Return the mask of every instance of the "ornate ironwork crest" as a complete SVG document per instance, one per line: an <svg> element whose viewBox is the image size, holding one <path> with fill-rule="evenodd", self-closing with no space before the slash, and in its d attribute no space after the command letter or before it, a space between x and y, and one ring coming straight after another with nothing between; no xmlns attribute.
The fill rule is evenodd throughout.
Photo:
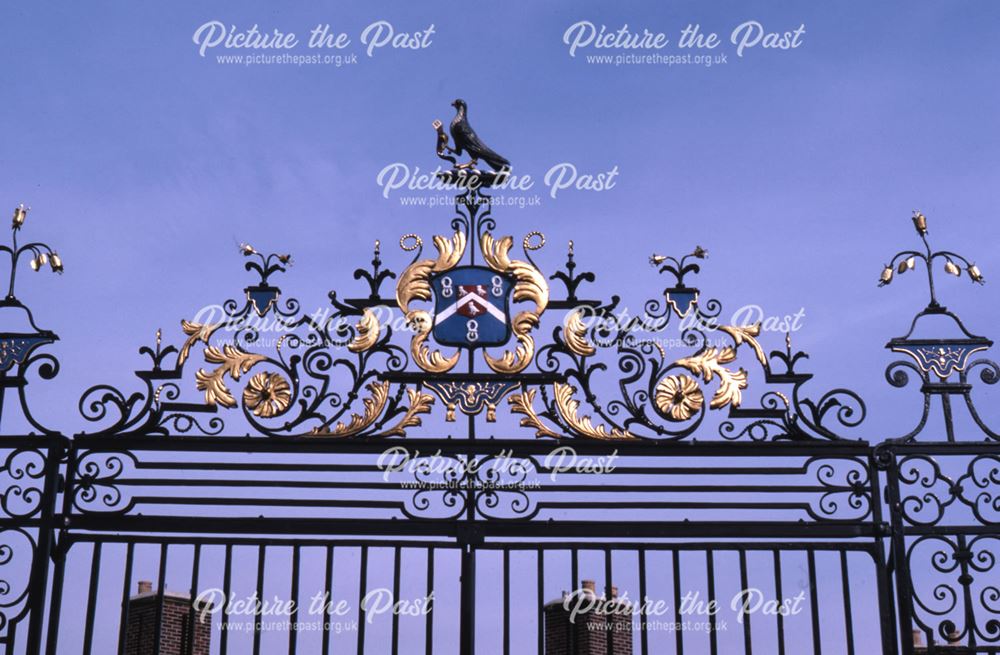
<svg viewBox="0 0 1000 655"><path fill-rule="evenodd" d="M98 427L71 439L36 422L25 404L26 371L35 364L43 379L55 376L59 362L37 349L56 340L13 294L18 258L29 256L32 269L63 270L58 254L42 243L17 244L28 209L17 207L12 226L10 292L0 303L0 316L15 319L0 335L0 394L15 388L25 417L38 434L8 436L0 457L0 568L30 551L31 571L14 583L0 570L0 645L11 644L15 625L30 614L26 652L40 652L44 624L55 652L66 556L76 542L92 541L87 647L94 623L102 543L127 542L125 604L136 543L160 542L162 581L169 549L196 540L191 591L198 587L198 547L223 546L225 579L232 577L234 546L258 546L257 585L263 585L266 548L279 548L272 533L292 548L295 585L303 535L318 534L326 548L329 586L335 535L353 536L347 548L392 545L397 586L403 549L427 549L429 570L437 548L455 548L461 557L462 652L473 653L476 552L502 551L505 588L511 551L538 548L538 616L544 609L544 549L570 548L575 578L578 549L603 550L609 594L614 551L637 552L640 586L655 548L672 550L675 593L679 595L680 550L705 550L708 580L721 550L736 550L745 588L751 549L772 552L778 597L784 550L806 550L814 639L819 648L819 618L832 612L817 596L817 557L839 551L845 625L851 618L848 556L864 554L876 573L882 652L914 653L920 637L934 653L964 641L970 652L994 652L1000 636L997 617L998 433L987 426L972 400L973 372L988 386L1000 381L1000 366L974 355L992 346L936 300L932 264L943 262L945 273L984 281L976 265L952 252L931 250L923 214L912 217L926 251L902 251L882 270L882 285L926 263L931 297L906 334L886 345L907 358L888 367L887 381L901 388L915 372L925 401L917 429L876 446L847 438L867 415L861 397L846 388L809 395L812 376L800 369L807 355L793 349L790 334L774 349L761 325L723 321L721 303L691 284L708 255L700 245L684 256L653 255L650 261L668 284L629 314L621 297L589 298L594 272L580 271L573 241L561 266L542 260L543 234L531 231L519 242L498 230L486 191L509 175L509 162L474 138L460 103L451 149L440 125L436 153L454 167L440 175L459 187L449 231L433 238L427 255L421 235L405 234L399 245L413 256L398 275L384 265L378 240L369 266L353 271L364 292L347 296L331 291L322 312L309 312L272 281L292 264L291 257L241 245L244 267L255 279L216 313L192 315L139 352L148 359L132 390L99 383L80 398L79 412ZM558 480L549 456L569 440L584 454L630 461L594 485L578 471ZM372 461L390 449L383 440L408 436L438 449L438 467L426 461L390 473ZM985 440L956 444L951 401L961 399ZM941 403L948 441L917 443L934 399ZM464 440L423 425L435 414L446 421L469 420ZM918 336L917 324L938 317L954 328L949 335ZM476 438L480 419L503 424L488 439ZM473 159L460 165L454 157L463 148ZM495 171L478 170L479 158Z"/></svg>
<svg viewBox="0 0 1000 655"><path fill-rule="evenodd" d="M975 406L971 393L970 372L979 369L981 382L992 385L1000 379L1000 367L990 359L973 359L973 355L988 349L994 344L990 339L971 333L959 317L938 301L935 284L935 262L943 261L944 274L960 277L965 272L973 283L984 284L984 278L977 265L955 252L932 249L928 241L928 223L926 215L915 211L911 220L924 246L924 251L905 250L898 253L884 267L879 280L880 286L886 286L899 276L915 269L918 262L922 262L926 270L929 295L929 304L915 315L905 336L892 338L886 345L889 350L906 355L910 359L890 364L886 371L886 378L893 386L902 387L908 383L907 370L914 372L922 382L921 390L924 395L923 414L917 427L899 440L909 441L922 431L928 422L932 397L940 398L948 441L955 441L951 399L953 395L963 399L973 421L988 438L1000 440L1000 435L986 424ZM939 318L930 336L920 335L921 324L930 322Z"/></svg>

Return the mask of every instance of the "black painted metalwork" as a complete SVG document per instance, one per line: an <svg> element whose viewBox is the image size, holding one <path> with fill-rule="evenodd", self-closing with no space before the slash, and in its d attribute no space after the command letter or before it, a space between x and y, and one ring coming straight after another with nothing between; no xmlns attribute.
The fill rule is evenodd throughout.
<svg viewBox="0 0 1000 655"><path fill-rule="evenodd" d="M1000 457L997 432L990 428L978 411L973 398L972 372L977 371L980 382L993 386L1000 377L998 363L988 358L972 359L973 354L990 349L993 341L970 332L959 317L938 302L934 281L934 262L944 260L944 272L959 277L964 270L975 284L985 282L977 266L952 251L933 251L927 240L928 220L917 211L912 219L925 251L900 251L883 270L881 285L889 284L895 275L914 269L917 261L925 262L930 299L928 305L915 316L906 335L889 341L886 347L911 359L891 363L885 377L893 387L906 387L911 371L920 379L923 398L922 414L916 427L901 437L887 440L875 447L875 458L886 477L886 496L892 523L891 559L896 587L899 628L903 653L994 652L1000 651L1000 588L996 563L1000 549ZM970 419L960 431L952 406L952 396L963 399ZM932 399L940 399L941 427L930 427ZM933 324L928 334L917 336L918 324ZM925 441L926 432L934 430L944 437Z"/></svg>
<svg viewBox="0 0 1000 655"><path fill-rule="evenodd" d="M722 325L722 304L690 285L708 253L700 246L684 257L651 258L670 285L631 316L622 298L586 298L594 273L582 272L572 242L561 270L543 276L539 232L524 237L521 261L509 254L514 241L491 236L497 227L486 190L504 176L468 168L443 174L445 180L478 183L458 189L451 236L434 238L438 258L425 259L421 236L405 235L400 243L413 259L400 273L386 268L378 241L370 265L353 273L366 288L357 296L331 292L324 311L310 312L272 283L292 260L241 245L247 271L257 276L240 297L184 322L173 346L158 331L135 392L100 383L84 392L78 409L94 428L70 438L35 421L24 400L24 370L37 361L44 379L59 371L55 358L30 352L55 340L12 295L0 309L23 310L37 340L4 370L5 385L18 389L22 412L37 432L0 440L0 571L25 571L23 576L0 575L0 643L6 653L123 652L133 583L156 579L156 631L162 630L169 582L194 595L207 586L273 593L276 580L297 598L316 592L349 599L359 623L348 639L328 623L319 631L287 629L277 645L260 625L244 634L220 625L212 635L221 652L545 652L545 604L592 578L601 594L665 600L672 607L664 620L683 620L679 604L690 588L717 602L739 587L760 586L779 601L802 579L811 614L793 638L790 616L749 614L733 629L745 652L827 652L831 643L847 653L996 653L1000 647L1000 603L995 564L1000 548L1000 445L973 405L971 370L992 386L1000 373L995 362L969 358L992 343L971 333L935 299L914 320L940 315L956 324L959 336L915 339L913 330L887 346L914 359L889 365L888 382L903 388L909 369L921 377L924 408L918 427L901 438L870 442L855 436L867 412L859 394L839 388L810 399L802 359L787 337L783 349L766 351L758 325ZM461 261L516 279L510 319L518 349L500 356L476 345L435 352L429 313L415 307L431 298L430 281ZM635 652L729 652L715 614L703 640L679 630L665 635L648 619L634 625ZM414 589L438 599L412 623L405 614L370 623L360 605L382 580L395 599ZM886 270L908 272L911 259L961 261L976 282L982 277L965 259L928 248L900 253ZM971 441L955 430L949 398L962 396L982 437ZM943 401L943 439L922 441L934 395ZM40 244L16 246L12 260L29 251L57 269L53 252ZM194 651L195 605L186 620L186 652ZM66 605L66 590L85 589L83 610ZM477 618L496 611L499 633ZM497 606L483 606L483 589L493 589ZM565 467L569 450L588 467ZM101 599L120 598L111 617ZM926 243L926 218L914 222Z"/></svg>

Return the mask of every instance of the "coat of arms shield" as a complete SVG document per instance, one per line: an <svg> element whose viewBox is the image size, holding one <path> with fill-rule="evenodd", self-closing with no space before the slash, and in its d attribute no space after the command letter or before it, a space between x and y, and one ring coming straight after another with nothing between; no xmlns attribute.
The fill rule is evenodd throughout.
<svg viewBox="0 0 1000 655"><path fill-rule="evenodd" d="M509 315L509 299L513 284L512 279L489 268L476 266L464 266L437 275L431 282L435 298L435 311L433 333L436 341L444 345L472 348L503 345L511 336L511 325Z"/></svg>

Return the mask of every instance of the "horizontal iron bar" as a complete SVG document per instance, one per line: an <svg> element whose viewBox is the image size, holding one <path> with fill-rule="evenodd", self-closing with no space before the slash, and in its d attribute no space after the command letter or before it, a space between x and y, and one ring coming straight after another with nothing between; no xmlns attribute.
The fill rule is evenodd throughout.
<svg viewBox="0 0 1000 655"><path fill-rule="evenodd" d="M872 553L880 548L875 542L842 541L828 542L734 542L720 541L708 543L673 542L644 543L603 541L599 544L556 542L509 542L485 541L477 546L479 550L502 551L535 551L539 550L564 551L569 550L602 552L606 550L621 551L686 551L701 552L709 550L723 552L754 551L772 551L791 552L800 551L837 552L842 551ZM202 535L180 535L67 533L67 542L78 543L163 544L174 545L231 546L318 547L358 547L367 546L371 548L455 549L459 545L452 541L428 540L395 540L379 542L368 539L299 537L291 538L206 536Z"/></svg>
<svg viewBox="0 0 1000 655"><path fill-rule="evenodd" d="M873 449L864 441L756 442L632 441L561 440L480 438L475 440L430 438L352 440L312 437L174 436L79 436L72 443L78 451L172 451L271 453L380 453L391 447L408 447L429 455L439 450L444 454L498 454L506 452L517 454L546 454L558 447L571 446L579 454L607 454L617 451L619 456L737 456L756 457L779 456L828 456L867 457Z"/></svg>
<svg viewBox="0 0 1000 655"><path fill-rule="evenodd" d="M496 550L527 551L548 550L563 551L567 550L601 552L608 550L619 551L681 551L702 552L707 551L730 552L749 551L784 552L807 551L846 551L870 553L877 552L880 547L874 542L837 541L833 542L791 542L787 541L773 542L740 542L714 541L709 543L673 542L638 543L632 542L611 542L603 541L599 544L589 545L585 543L571 542L552 543L542 542L508 542L486 541L476 547L480 550Z"/></svg>
<svg viewBox="0 0 1000 655"><path fill-rule="evenodd" d="M916 455L920 454L935 455L960 455L983 454L995 454L1000 455L1000 441L968 442L955 441L957 442L940 441L942 442L922 442L887 444L878 447L898 455Z"/></svg>
<svg viewBox="0 0 1000 655"><path fill-rule="evenodd" d="M296 537L292 538L250 537L234 537L191 535L176 536L172 535L124 534L67 533L66 538L69 543L116 543L127 544L131 543L210 546L215 545L251 546L322 547L332 546L339 547L379 547L378 543L369 539ZM386 548L398 547L403 548L458 548L454 541L410 540L402 541L394 539L384 542Z"/></svg>
<svg viewBox="0 0 1000 655"><path fill-rule="evenodd" d="M491 372L471 373L449 373L436 376L421 372L401 372L387 371L379 374L379 379L395 382L412 384L459 381L464 382L504 382L530 385L547 384L565 379L565 375L542 373L525 373L513 375L504 375Z"/></svg>
<svg viewBox="0 0 1000 655"><path fill-rule="evenodd" d="M168 462L150 461L138 461L133 468L137 470L181 470L187 472L197 470L213 471L270 472L280 471L285 472L362 473L381 472L376 463L348 464L278 463L267 462L247 463L204 461L195 462L187 461ZM710 475L714 476L751 475L801 475L808 472L809 466L805 463L799 466L737 466L721 467L705 466L701 463L693 463L688 466L621 466L616 464L613 469L603 471L601 475ZM557 466L544 466L544 460L536 470L541 474L557 471L562 475L573 475L573 471L562 470ZM851 456L835 455L821 460L825 462L836 458L867 464ZM121 483L127 478L117 478L116 483ZM421 452L421 457L430 454Z"/></svg>
<svg viewBox="0 0 1000 655"><path fill-rule="evenodd" d="M938 525L928 526L924 525L910 526L904 526L901 533L907 536L919 536L930 535L949 536L964 535L985 535L996 536L1000 531L1000 525L994 523L986 525L957 525L953 526L945 525Z"/></svg>
<svg viewBox="0 0 1000 655"><path fill-rule="evenodd" d="M116 487L141 487L258 488L267 489L374 490L412 492L421 490L419 486L404 486L397 479L379 482L271 479L181 478L117 478L108 483ZM771 494L805 493L810 494L854 491L854 487L847 485L799 485L679 484L675 485L655 484L625 484L615 485L599 484L601 493L728 493L737 492ZM560 484L544 485L529 488L531 493L593 492L596 485L578 484ZM490 482L477 479L468 488L488 488ZM466 488L463 480L456 480L456 487ZM869 496L867 488L860 495ZM693 471L688 475L697 475L701 472ZM419 481L408 480L415 485ZM379 471L369 470L373 474ZM751 473L766 474L757 471Z"/></svg>
<svg viewBox="0 0 1000 655"><path fill-rule="evenodd" d="M66 517L65 528L91 531L184 532L260 534L415 535L460 537L474 534L478 538L489 536L509 537L558 536L630 538L637 537L675 537L846 538L878 536L883 532L874 523L865 521L809 523L804 522L664 521L633 522L613 521L528 521L506 520L482 521L457 521L453 519L402 520L392 519L328 519L237 517L105 516L90 515Z"/></svg>

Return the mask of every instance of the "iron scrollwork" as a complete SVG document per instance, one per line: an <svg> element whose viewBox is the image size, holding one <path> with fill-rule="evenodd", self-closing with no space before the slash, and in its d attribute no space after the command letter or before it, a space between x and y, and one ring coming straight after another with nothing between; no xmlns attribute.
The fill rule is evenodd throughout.
<svg viewBox="0 0 1000 655"><path fill-rule="evenodd" d="M968 536L960 534L954 536L928 535L918 537L909 544L906 555L906 561L915 609L913 619L916 626L934 642L947 644L983 644L996 645L1000 640L1000 588L997 584L996 568L1000 537L993 535Z"/></svg>
<svg viewBox="0 0 1000 655"><path fill-rule="evenodd" d="M420 415L429 411L434 398L416 386L392 386L379 376L405 368L409 360L403 349L391 343L392 326L381 325L374 310L378 301L367 299L340 301L334 292L329 295L333 310L327 314L304 314L295 298L280 304L280 289L268 283L271 275L284 271L292 259L286 255L266 255L245 244L240 250L247 259L246 270L257 273L260 281L246 288L244 301L227 300L217 321L181 321L186 339L180 347L162 346L162 333L158 330L155 347L140 350L152 359L152 367L136 374L145 384L145 391L127 395L110 385L98 385L87 391L79 403L82 415L94 422L113 416L115 422L94 434L151 434L184 433L194 429L209 434L222 434L225 424L218 411L241 406L244 420L256 431L268 436L291 435L338 438L401 435L409 428L420 424ZM199 346L206 365L195 372L195 388L204 395L201 403L181 402L184 365ZM354 277L368 280L375 298L383 281L394 274L382 269L377 246L371 271L359 269ZM269 354L259 352L265 330L278 335ZM240 398L229 386L246 381ZM346 389L336 384L346 378Z"/></svg>
<svg viewBox="0 0 1000 655"><path fill-rule="evenodd" d="M906 355L909 359L891 363L886 370L886 379L892 386L900 388L908 384L911 372L920 380L923 397L922 414L916 427L893 441L898 442L914 441L928 424L933 398L939 398L948 441L956 441L953 416L952 397L962 398L971 418L987 439L1000 440L1000 435L985 423L974 403L970 373L978 368L980 380L986 385L994 385L1000 377L1000 367L991 359L971 359L973 355L992 347L992 341L969 331L959 317L937 301L933 263L944 260L944 273L958 277L964 270L972 282L982 285L986 282L978 266L953 251L933 251L928 241L928 221L924 214L916 211L912 218L914 226L923 243L924 251L906 250L898 252L883 269L878 285L887 286L896 277L914 269L919 260L926 268L929 297L928 305L914 316L909 330L904 336L891 339L886 345L889 350ZM933 338L915 336L919 322L935 318L950 319L953 326L952 334Z"/></svg>
<svg viewBox="0 0 1000 655"><path fill-rule="evenodd" d="M25 528L14 526L0 528L0 634L10 637L16 625L24 619L32 609L29 602L30 586L27 573L29 568L24 563L30 560L37 546L37 537Z"/></svg>
<svg viewBox="0 0 1000 655"><path fill-rule="evenodd" d="M565 377L549 389L524 389L510 400L514 412L522 415L521 424L534 429L537 437L564 435L601 440L685 439L697 431L710 410L727 410L718 432L724 439L779 440L838 440L840 435L825 424L831 414L843 429L858 426L865 416L864 403L855 392L836 388L816 401L801 396L801 388L812 376L794 370L796 363L807 355L793 351L786 337L786 350L766 353L760 341L761 324L720 325L721 303L713 299L701 303L699 289L684 284L686 276L697 274L707 251L700 246L681 258L653 255L652 264L675 279L659 299L646 300L642 314L622 321L618 314L622 302L617 296L606 302L576 301L577 283L567 284L567 294L578 304L567 315L561 328L554 330L552 343L542 348L536 359L540 370ZM736 363L742 351L749 351L766 384L791 384L789 393L770 388L762 393L759 407L747 408L743 397L750 384L750 371ZM691 350L689 355L670 359L662 342L673 323L678 323L681 343ZM602 406L598 377L612 367L618 371L617 394ZM570 274L559 272L552 279L575 280ZM593 408L593 415L582 413L583 402ZM617 361L610 363L600 355L612 353ZM566 267L576 265L571 250ZM785 370L776 371L771 364L782 364ZM536 408L536 397L544 407Z"/></svg>
<svg viewBox="0 0 1000 655"><path fill-rule="evenodd" d="M129 395L105 384L92 387L80 401L80 412L91 421L112 423L94 434L223 434L223 411L239 407L251 430L263 435L357 438L404 436L440 398L449 422L459 412L493 421L503 401L537 437L625 441L685 439L696 433L710 411L724 412L718 431L722 439L835 441L841 428L855 427L865 418L865 405L856 393L838 388L813 401L801 392L811 376L794 369L806 355L791 349L767 353L760 341L761 324L721 325L721 302L706 300L685 280L698 273L708 252L700 246L682 258L653 256L658 272L674 277L660 297L645 301L641 315L619 320L620 297L604 301L581 298L581 284L596 279L591 272L578 273L572 242L563 269L546 278L533 257L546 240L540 232L531 232L522 239L523 258L512 257L513 236L496 237L490 197L482 190L500 179L500 174L487 174L457 195L451 234L432 238L436 255L424 258L422 236L405 234L399 244L414 257L396 281L394 297L384 297L379 288L397 275L383 266L378 242L370 270L358 269L353 277L369 282L367 297L342 300L331 291L332 312L324 316L303 313L295 298L281 304L281 291L269 281L291 263L290 256L261 253L249 245L240 246L246 269L259 279L245 289L244 301L227 300L219 316L182 321L183 343L165 346L158 331L154 347L142 349L153 365L137 374L146 389ZM199 348L205 364L193 376L202 402L186 402L185 365ZM747 406L752 374L738 359L746 351L765 383L757 408ZM408 349L395 341L391 311L400 311L410 332ZM676 323L686 354L670 358L662 342ZM544 317L553 315L560 324L541 345L539 335ZM554 296L549 281L561 282L566 293ZM487 369L475 372L477 349ZM453 182L459 171L440 174ZM433 302L433 311L418 304ZM457 364L466 356L467 370Z"/></svg>
<svg viewBox="0 0 1000 655"><path fill-rule="evenodd" d="M29 408L25 392L28 372L37 366L37 374L43 379L52 380L59 372L59 361L50 353L35 353L40 348L58 341L56 333L38 327L30 309L15 296L15 287L18 265L24 257L29 257L30 268L37 272L46 268L55 273L63 274L64 266L61 257L52 247L39 241L19 245L18 236L26 221L30 209L21 204L14 208L11 230L11 245L0 245L0 250L10 257L8 294L0 300L0 393L0 418L2 418L4 393L9 389L16 389L22 416L34 429L45 435L54 435L56 431L48 428L36 419Z"/></svg>
<svg viewBox="0 0 1000 655"><path fill-rule="evenodd" d="M968 508L975 520L983 525L1000 525L1000 455L985 453L962 461L964 468L957 470L958 475L949 475L938 460L928 455L908 455L899 459L898 466L901 488L900 509L904 520L913 525L936 525L942 522L949 508L957 503Z"/></svg>

